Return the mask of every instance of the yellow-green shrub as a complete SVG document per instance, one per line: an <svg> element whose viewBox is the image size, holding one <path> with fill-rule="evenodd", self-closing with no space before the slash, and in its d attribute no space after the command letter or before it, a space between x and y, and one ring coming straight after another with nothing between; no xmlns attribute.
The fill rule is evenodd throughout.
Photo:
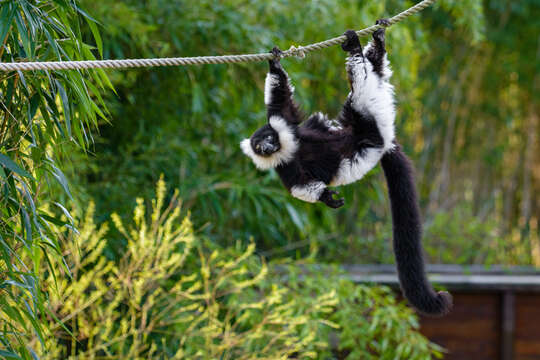
<svg viewBox="0 0 540 360"><path fill-rule="evenodd" d="M177 192L173 195L168 206L164 206L166 190L164 182L160 180L149 214L142 199L138 199L131 222L123 221L119 215L112 215L112 223L124 240L123 257L113 260L106 257L107 237L112 235L106 223L98 227L94 221L94 206L90 205L78 226L80 233L74 237L70 235L62 242L67 267L55 266L55 276L46 271L44 275L51 312L47 318L49 330L42 347L36 337L31 345L42 359L149 359L335 359L363 360L396 359L422 360L440 355L440 349L417 332L418 324L414 313L402 303L397 303L388 288L355 285L344 277L342 272L330 266L304 266L291 262L274 266L272 272L254 253L254 244L223 249L201 241L195 236L188 216L181 215Z"/></svg>
<svg viewBox="0 0 540 360"><path fill-rule="evenodd" d="M298 358L315 358L321 349L327 346L326 342L317 341L319 328L326 325L320 321L338 300L335 292L318 296L310 309L302 309L286 287L275 285L258 287L267 276L267 266L253 255L254 245L241 252L208 251L195 236L188 216L181 217L176 192L168 206L164 209L165 185L161 179L157 187L157 197L152 203L152 210L148 217L143 200L138 198L131 225L125 224L118 215L112 215L113 224L125 238L126 244L123 257L115 262L110 260L103 254L107 244L108 224L97 226L93 221L94 209L91 204L79 226L80 234L63 242L65 259L71 272L71 279L62 267L56 266L56 278L47 274L46 279L52 312L63 322L65 328L50 317L51 332L42 348L35 339L33 348L40 349L42 359L75 358L79 359L108 358L128 359L147 358L224 359L285 359L292 355Z"/></svg>

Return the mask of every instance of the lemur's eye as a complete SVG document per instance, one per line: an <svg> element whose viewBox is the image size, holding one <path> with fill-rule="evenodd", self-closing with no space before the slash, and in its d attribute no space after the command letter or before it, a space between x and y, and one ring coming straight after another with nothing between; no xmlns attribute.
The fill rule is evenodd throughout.
<svg viewBox="0 0 540 360"><path fill-rule="evenodd" d="M270 135L266 137L267 142L268 141L272 140L272 136Z"/></svg>

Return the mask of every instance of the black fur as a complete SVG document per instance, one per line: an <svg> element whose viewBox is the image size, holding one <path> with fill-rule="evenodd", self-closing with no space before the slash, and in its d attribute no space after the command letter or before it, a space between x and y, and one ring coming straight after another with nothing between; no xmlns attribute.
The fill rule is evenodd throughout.
<svg viewBox="0 0 540 360"><path fill-rule="evenodd" d="M367 52L366 57L372 62L375 73L382 74L383 64L382 60L385 53L385 30L382 28L376 30L373 34L373 45ZM378 25L388 26L389 24L388 19L380 19L375 23Z"/></svg>
<svg viewBox="0 0 540 360"><path fill-rule="evenodd" d="M355 31L353 30L347 30L344 35L346 38L345 42L342 43L341 46L343 50L349 52L349 54L354 55L361 55L362 53L362 49L361 44Z"/></svg>
<svg viewBox="0 0 540 360"><path fill-rule="evenodd" d="M413 168L410 162L397 143L393 151L388 152L382 157L381 162L387 180L393 221L393 243L399 278L402 290L405 296L414 307L423 313L429 315L441 316L449 312L452 306L452 296L446 292L435 293L426 277L421 242L422 229L417 197L413 176Z"/></svg>
<svg viewBox="0 0 540 360"><path fill-rule="evenodd" d="M338 208L344 205L344 198L333 198L338 192L327 188L334 183L342 184L356 181L357 174L341 181L340 174L345 177L354 172L351 166L348 174L341 166L360 164L370 169L380 158L387 181L391 203L393 223L394 249L400 283L404 294L415 308L423 313L431 315L442 315L448 312L452 305L451 296L446 292L435 293L426 278L421 243L421 222L411 164L396 142L392 147L393 138L385 140L378 124L385 121L385 126L393 126L393 114L389 125L387 116L382 120L374 115L373 106L380 103L365 96L367 90L386 95L391 87L384 78L385 54L385 30L381 28L374 33L371 46L363 53L359 40L355 32L350 30L345 33L346 39L341 48L350 53L347 68L352 93L347 99L336 122L330 122L320 113L314 114L302 123L303 115L293 100L293 90L288 76L279 61L281 53L277 48L272 49L275 58L269 61L269 73L268 84L267 113L270 122L254 133L250 140L250 145L261 168L270 164L275 168L285 186L295 196L303 200L312 202L319 201L332 208ZM365 82L370 74L372 81L369 86L360 79L365 73ZM376 23L388 26L388 21L383 19ZM266 159L277 159L276 163L265 163ZM386 131L385 136L393 136L393 132ZM354 99L365 101L358 105ZM389 99L383 96L379 99Z"/></svg>
<svg viewBox="0 0 540 360"><path fill-rule="evenodd" d="M277 132L268 124L259 129L252 135L250 139L251 145L255 153L261 156L269 156L274 153L280 150L281 146Z"/></svg>

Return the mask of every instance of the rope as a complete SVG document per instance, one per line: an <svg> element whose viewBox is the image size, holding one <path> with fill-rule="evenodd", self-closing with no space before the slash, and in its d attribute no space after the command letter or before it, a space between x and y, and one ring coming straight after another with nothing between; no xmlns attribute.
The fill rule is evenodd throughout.
<svg viewBox="0 0 540 360"><path fill-rule="evenodd" d="M247 54L215 56L184 57L166 58L138 59L108 60L67 61L0 63L0 71L33 70L58 70L79 69L102 68L124 68L166 66L193 65L250 62L257 62L272 59L274 55L270 53L259 53L255 54ZM281 54L281 57L289 57L294 56L303 58L307 53L318 50L324 49L344 42L346 37L342 35L324 41L304 46L292 46ZM395 24L433 4L437 0L423 0L410 8L390 18L388 26ZM382 25L374 25L367 28L357 31L358 36L366 36L385 26Z"/></svg>

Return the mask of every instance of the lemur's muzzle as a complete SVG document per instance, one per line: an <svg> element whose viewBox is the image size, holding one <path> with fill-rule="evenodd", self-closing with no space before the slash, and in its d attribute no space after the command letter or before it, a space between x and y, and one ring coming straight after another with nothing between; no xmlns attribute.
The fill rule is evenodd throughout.
<svg viewBox="0 0 540 360"><path fill-rule="evenodd" d="M278 148L277 146L271 143L267 142L263 142L261 145L260 150L263 153L261 154L265 154L265 155L274 153Z"/></svg>

